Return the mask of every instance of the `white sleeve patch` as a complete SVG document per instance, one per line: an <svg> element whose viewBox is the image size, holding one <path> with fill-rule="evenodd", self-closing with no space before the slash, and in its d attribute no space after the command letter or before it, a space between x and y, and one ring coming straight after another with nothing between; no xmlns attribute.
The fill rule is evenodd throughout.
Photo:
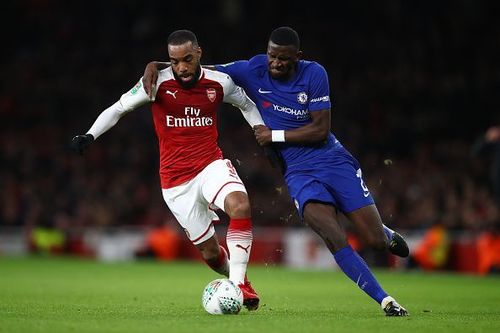
<svg viewBox="0 0 500 333"><path fill-rule="evenodd" d="M135 86L129 91L121 96L120 101L122 105L125 112L129 112L149 102L150 102L149 96L144 89L142 82L142 77Z"/></svg>

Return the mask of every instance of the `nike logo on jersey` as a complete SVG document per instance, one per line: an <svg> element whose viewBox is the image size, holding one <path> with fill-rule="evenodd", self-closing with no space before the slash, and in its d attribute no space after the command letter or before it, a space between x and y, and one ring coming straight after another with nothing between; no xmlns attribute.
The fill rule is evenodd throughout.
<svg viewBox="0 0 500 333"><path fill-rule="evenodd" d="M236 247L239 248L243 249L247 254L248 252L248 250L251 245L249 245L245 247L241 246L243 245L237 244Z"/></svg>
<svg viewBox="0 0 500 333"><path fill-rule="evenodd" d="M264 94L268 94L272 93L272 91L266 90L262 90L260 87L258 90L259 93Z"/></svg>
<svg viewBox="0 0 500 333"><path fill-rule="evenodd" d="M176 98L176 93L178 92L177 90L174 92L169 91L171 90L166 90L166 94L172 95L174 98L175 100Z"/></svg>

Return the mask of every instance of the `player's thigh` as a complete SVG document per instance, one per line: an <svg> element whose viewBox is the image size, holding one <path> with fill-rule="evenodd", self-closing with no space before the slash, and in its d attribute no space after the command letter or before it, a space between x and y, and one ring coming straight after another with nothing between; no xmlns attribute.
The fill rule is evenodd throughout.
<svg viewBox="0 0 500 333"><path fill-rule="evenodd" d="M213 221L219 220L215 212L209 209L208 204L201 193L200 187L196 178L194 180L172 188L162 190L163 197L167 205L179 223L184 229L189 239L196 245L201 243L209 239L215 234L215 230L213 226Z"/></svg>
<svg viewBox="0 0 500 333"><path fill-rule="evenodd" d="M307 202L322 202L335 207L337 204L334 197L323 183L316 178L314 174L298 173L292 177L288 177L286 180L288 188L288 191L298 211L301 218L304 218L304 213Z"/></svg>
<svg viewBox="0 0 500 333"><path fill-rule="evenodd" d="M324 202L308 201L304 207L304 222L308 225L324 240L329 249L335 252L346 246L347 246L347 238L344 229L341 227L338 214L336 208L332 205Z"/></svg>
<svg viewBox="0 0 500 333"><path fill-rule="evenodd" d="M226 199L228 195L234 193L232 202L250 206L246 189L231 161L227 160L217 160L213 162L202 171L202 180L201 189L203 196L205 199L213 209L219 208L227 212L226 205Z"/></svg>
<svg viewBox="0 0 500 333"><path fill-rule="evenodd" d="M362 171L356 159L350 155L351 154L346 153L335 156L331 164L327 169L325 166L325 173L320 175L328 189L335 197L339 210L344 213L348 213L369 205L374 203L372 196L362 176Z"/></svg>
<svg viewBox="0 0 500 333"><path fill-rule="evenodd" d="M362 171L357 160L349 154L340 154L329 171L330 175L326 181L331 192L334 193L339 208L356 227L362 238L371 246L382 249L385 245L385 237L380 216L370 192L363 179Z"/></svg>

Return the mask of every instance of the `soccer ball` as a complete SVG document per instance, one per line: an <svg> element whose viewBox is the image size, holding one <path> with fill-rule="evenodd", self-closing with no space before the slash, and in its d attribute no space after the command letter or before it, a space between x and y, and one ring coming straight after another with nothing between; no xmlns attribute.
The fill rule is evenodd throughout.
<svg viewBox="0 0 500 333"><path fill-rule="evenodd" d="M202 305L207 312L211 314L238 314L242 308L243 302L243 294L239 287L229 280L230 279L217 279L209 283L204 289L202 297Z"/></svg>

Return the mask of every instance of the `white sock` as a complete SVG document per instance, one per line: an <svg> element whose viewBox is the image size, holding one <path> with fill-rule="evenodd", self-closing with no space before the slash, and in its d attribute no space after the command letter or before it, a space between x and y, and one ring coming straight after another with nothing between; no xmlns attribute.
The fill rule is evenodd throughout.
<svg viewBox="0 0 500 333"><path fill-rule="evenodd" d="M384 308L386 307L388 303L392 302L396 302L394 298L390 296L386 296L382 301L381 304L382 309L386 309Z"/></svg>
<svg viewBox="0 0 500 333"><path fill-rule="evenodd" d="M229 264L230 268L229 273L229 279L235 283L240 284L244 283L247 266L251 250L253 236L252 233L252 225L250 217L245 219L230 219L229 226L226 237L226 241L229 252L229 258L230 256Z"/></svg>

